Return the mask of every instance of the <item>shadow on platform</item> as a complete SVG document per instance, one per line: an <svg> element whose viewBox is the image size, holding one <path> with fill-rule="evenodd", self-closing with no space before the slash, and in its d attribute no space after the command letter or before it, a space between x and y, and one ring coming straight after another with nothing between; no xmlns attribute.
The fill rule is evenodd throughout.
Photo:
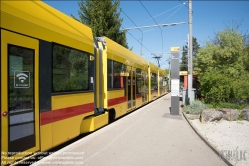
<svg viewBox="0 0 249 166"><path fill-rule="evenodd" d="M169 113L165 113L162 117L166 118L179 120L183 120L182 116L180 115L172 115ZM169 108L170 108L170 107L169 106Z"/></svg>

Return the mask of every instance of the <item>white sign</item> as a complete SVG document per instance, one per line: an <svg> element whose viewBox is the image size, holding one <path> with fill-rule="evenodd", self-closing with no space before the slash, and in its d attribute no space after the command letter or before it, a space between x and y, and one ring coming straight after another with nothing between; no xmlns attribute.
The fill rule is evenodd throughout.
<svg viewBox="0 0 249 166"><path fill-rule="evenodd" d="M179 79L172 79L171 82L171 96L179 96L179 81L180 83Z"/></svg>
<svg viewBox="0 0 249 166"><path fill-rule="evenodd" d="M14 88L29 88L30 86L30 72L28 71L16 71L18 70L14 71Z"/></svg>

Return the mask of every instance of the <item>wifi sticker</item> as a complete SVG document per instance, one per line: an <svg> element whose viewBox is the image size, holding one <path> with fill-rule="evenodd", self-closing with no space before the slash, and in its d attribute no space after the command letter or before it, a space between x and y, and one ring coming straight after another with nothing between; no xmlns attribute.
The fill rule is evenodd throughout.
<svg viewBox="0 0 249 166"><path fill-rule="evenodd" d="M30 72L28 71L14 71L14 87L17 88L29 88L30 86Z"/></svg>

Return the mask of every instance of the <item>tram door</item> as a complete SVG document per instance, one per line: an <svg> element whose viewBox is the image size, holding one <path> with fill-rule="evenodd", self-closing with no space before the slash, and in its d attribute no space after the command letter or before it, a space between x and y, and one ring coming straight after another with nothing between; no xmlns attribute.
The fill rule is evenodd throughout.
<svg viewBox="0 0 249 166"><path fill-rule="evenodd" d="M127 87L128 94L127 92L128 96L128 110L131 109L132 103L132 75L130 74L132 74L131 70L128 70L128 80L127 78L128 84L127 83L128 89ZM127 67L129 67L128 65Z"/></svg>
<svg viewBox="0 0 249 166"><path fill-rule="evenodd" d="M39 150L39 111L38 103L39 99L38 94L38 49L39 45L38 40L3 30L1 30L1 154L2 164L6 164Z"/></svg>
<svg viewBox="0 0 249 166"><path fill-rule="evenodd" d="M133 71L132 74L132 107L135 107L136 105L136 71Z"/></svg>
<svg viewBox="0 0 249 166"><path fill-rule="evenodd" d="M136 105L136 82L135 71L130 70L129 69L128 84L128 89L127 87L128 91L128 110L134 108ZM134 68L132 69L134 70Z"/></svg>
<svg viewBox="0 0 249 166"><path fill-rule="evenodd" d="M142 103L147 102L148 90L148 84L147 86L148 82L147 77L147 72L146 74L143 70L142 72L141 78L142 80L142 88L143 86L142 91Z"/></svg>

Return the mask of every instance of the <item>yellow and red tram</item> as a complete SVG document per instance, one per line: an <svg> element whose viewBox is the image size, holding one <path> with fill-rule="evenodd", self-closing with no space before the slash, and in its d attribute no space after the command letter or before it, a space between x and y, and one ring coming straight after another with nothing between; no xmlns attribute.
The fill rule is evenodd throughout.
<svg viewBox="0 0 249 166"><path fill-rule="evenodd" d="M1 128L1 165L7 165L39 152L48 150L83 133L94 131L99 128L135 109L157 98L166 93L166 89L161 82L166 73L153 64L106 37L99 37L93 38L91 29L41 1L1 1L1 30L0 34L1 56L0 66L1 70L1 116L0 120Z"/></svg>
<svg viewBox="0 0 249 166"><path fill-rule="evenodd" d="M159 82L159 88L160 86L159 91L160 96L164 95L165 93L166 95L167 89L167 84L166 79L167 75L165 74L167 74L165 70L161 69L159 69L159 78L158 76Z"/></svg>
<svg viewBox="0 0 249 166"><path fill-rule="evenodd" d="M157 72L159 72L158 68L154 63L150 62L149 63L148 71L149 79L149 101L152 101L158 98L159 97L159 93L158 89L159 85L159 77L158 79L159 73Z"/></svg>

